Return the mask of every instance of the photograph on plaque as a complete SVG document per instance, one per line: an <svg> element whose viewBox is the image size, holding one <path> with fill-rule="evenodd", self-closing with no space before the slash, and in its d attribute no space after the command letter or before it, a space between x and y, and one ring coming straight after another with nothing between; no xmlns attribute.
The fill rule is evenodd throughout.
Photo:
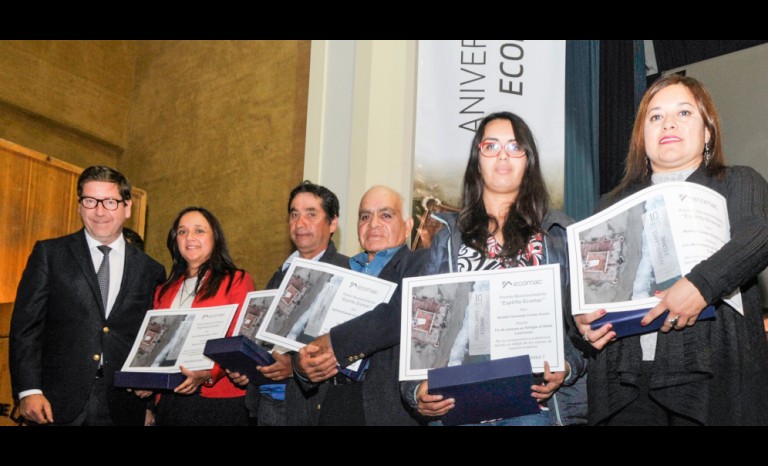
<svg viewBox="0 0 768 466"><path fill-rule="evenodd" d="M153 372L168 373L179 372L180 364L191 370L212 369L214 362L202 354L207 340L224 337L238 307L238 303L222 306L184 309L162 310L151 310L147 312L133 346L121 371L134 372Z"/></svg>
<svg viewBox="0 0 768 466"><path fill-rule="evenodd" d="M319 336L326 333L333 327L371 310L381 303L388 302L398 285L382 279L325 263L297 258L293 260L256 334L256 338L296 351Z"/></svg>
<svg viewBox="0 0 768 466"><path fill-rule="evenodd" d="M577 315L605 308L608 313L646 310L654 307L659 301L654 294L669 288L700 262L715 253L731 238L726 201L719 193L698 184L683 182L669 182L646 188L590 217L567 227L570 264L572 313ZM739 289L725 300L740 313L742 308Z"/></svg>
<svg viewBox="0 0 768 466"><path fill-rule="evenodd" d="M403 302L401 322L400 380L423 380L431 369L466 365L515 356L529 355L534 372L542 372L544 360L548 362L553 372L564 368L563 327L559 264L474 272L464 272L403 279Z"/></svg>

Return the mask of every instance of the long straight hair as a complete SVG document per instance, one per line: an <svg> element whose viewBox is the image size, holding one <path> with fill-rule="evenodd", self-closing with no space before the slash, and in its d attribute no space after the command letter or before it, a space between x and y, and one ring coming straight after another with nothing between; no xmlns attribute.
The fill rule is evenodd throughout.
<svg viewBox="0 0 768 466"><path fill-rule="evenodd" d="M651 177L651 171L645 147L645 139L644 134L646 118L650 101L664 88L678 84L684 85L693 96L704 123L710 134L710 139L705 145L710 151L710 159L706 169L709 176L721 177L725 170L725 158L722 147L719 115L710 94L700 81L694 78L675 74L671 74L660 78L653 83L646 92L638 108L625 164L624 175L619 185L609 193L609 197L614 197L636 182L650 183Z"/></svg>
<svg viewBox="0 0 768 466"><path fill-rule="evenodd" d="M517 143L525 149L526 157L526 166L517 200L509 208L508 216L501 228L504 241L501 256L506 257L515 257L518 253L529 241L531 236L542 231L542 221L548 210L550 199L540 168L539 157L535 141L531 130L522 118L512 112L498 112L486 116L479 125L474 136L463 181L462 200L462 208L458 217L458 227L464 243L481 253L483 257L487 257L486 246L488 237L496 232L499 227L496 219L488 214L483 199L484 184L479 164L480 157L479 144L483 139L486 126L492 121L500 119L508 120L512 126Z"/></svg>
<svg viewBox="0 0 768 466"><path fill-rule="evenodd" d="M181 254L177 241L177 231L180 220L186 213L194 211L200 213L208 222L211 227L214 241L211 256L199 269L195 286L195 292L201 294L201 299L207 299L216 295L222 282L227 276L231 277L227 286L228 293L235 279L235 275L240 271L240 280L244 275L244 271L235 265L230 255L221 225L215 216L209 211L202 207L187 207L179 212L172 225L167 238L167 247L171 255L173 263L169 277L162 287L159 294L160 299L178 279L186 275L188 264ZM209 276L203 281L207 272Z"/></svg>

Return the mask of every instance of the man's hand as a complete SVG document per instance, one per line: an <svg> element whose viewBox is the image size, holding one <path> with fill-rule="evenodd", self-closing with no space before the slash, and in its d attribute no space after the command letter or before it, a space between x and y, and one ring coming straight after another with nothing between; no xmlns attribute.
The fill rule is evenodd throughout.
<svg viewBox="0 0 768 466"><path fill-rule="evenodd" d="M28 420L42 425L54 422L52 412L51 404L43 394L33 394L25 397L20 400L19 408L19 412L21 416Z"/></svg>
<svg viewBox="0 0 768 466"><path fill-rule="evenodd" d="M321 347L311 343L300 349L297 356L297 368L300 375L315 383L321 382L330 378L338 373L337 361L332 351L321 352Z"/></svg>
<svg viewBox="0 0 768 466"><path fill-rule="evenodd" d="M455 407L455 399L451 398L444 400L442 395L428 395L428 381L425 380L418 385L416 399L418 403L418 412L425 416L441 416L445 414Z"/></svg>
<svg viewBox="0 0 768 466"><path fill-rule="evenodd" d="M257 368L264 376L274 381L279 381L291 377L293 373L290 356L286 354L281 354L276 351L272 351L272 357L277 361L273 364L265 367L259 365Z"/></svg>
<svg viewBox="0 0 768 466"><path fill-rule="evenodd" d="M311 344L318 348L316 352L319 354L324 353L329 353L335 357L335 355L332 347L329 332L318 337L309 344Z"/></svg>

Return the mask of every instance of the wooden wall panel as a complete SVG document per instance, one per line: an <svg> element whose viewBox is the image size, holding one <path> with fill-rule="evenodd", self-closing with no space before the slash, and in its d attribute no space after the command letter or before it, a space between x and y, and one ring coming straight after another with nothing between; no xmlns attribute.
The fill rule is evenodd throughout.
<svg viewBox="0 0 768 466"><path fill-rule="evenodd" d="M0 232L0 266L4 272L0 276L0 303L13 302L19 280L35 242L39 240L58 237L76 231L82 227L77 208L77 180L83 168L63 162L5 140L0 139ZM143 236L144 230L147 194L142 190L134 187L132 216L125 225Z"/></svg>
<svg viewBox="0 0 768 466"><path fill-rule="evenodd" d="M8 338L0 338L0 426L10 426L15 424L9 416L13 408L13 403L7 354L8 354Z"/></svg>
<svg viewBox="0 0 768 466"><path fill-rule="evenodd" d="M24 148L4 140L0 141L0 227L4 233L0 238L1 263L4 273L0 275L0 303L14 302L17 284L35 241L60 236L72 231L79 221L77 215L75 185L81 169L59 161L49 160L42 154Z"/></svg>

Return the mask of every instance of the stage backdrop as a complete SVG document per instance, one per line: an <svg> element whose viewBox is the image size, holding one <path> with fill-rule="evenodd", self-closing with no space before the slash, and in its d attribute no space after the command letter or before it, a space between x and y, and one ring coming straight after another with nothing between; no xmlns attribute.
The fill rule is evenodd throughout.
<svg viewBox="0 0 768 466"><path fill-rule="evenodd" d="M499 41L462 40L458 41L419 41L413 200L413 214L418 226L429 206L436 210L452 210L460 205L461 185L475 129L485 115L498 111L510 111L519 115L529 124L536 140L544 174L555 208L563 209L564 174L565 86L565 41L527 41L517 40ZM421 237L414 236L415 247L427 246L431 235L425 225Z"/></svg>

